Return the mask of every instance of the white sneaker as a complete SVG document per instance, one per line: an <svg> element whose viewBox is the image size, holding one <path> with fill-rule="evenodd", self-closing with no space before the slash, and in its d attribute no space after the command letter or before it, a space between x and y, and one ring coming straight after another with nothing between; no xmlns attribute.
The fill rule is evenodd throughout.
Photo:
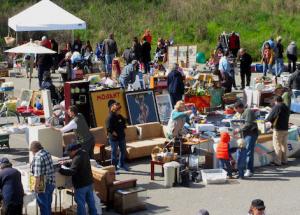
<svg viewBox="0 0 300 215"><path fill-rule="evenodd" d="M253 174L250 170L246 170L245 174L243 175L246 177L252 177L253 175Z"/></svg>

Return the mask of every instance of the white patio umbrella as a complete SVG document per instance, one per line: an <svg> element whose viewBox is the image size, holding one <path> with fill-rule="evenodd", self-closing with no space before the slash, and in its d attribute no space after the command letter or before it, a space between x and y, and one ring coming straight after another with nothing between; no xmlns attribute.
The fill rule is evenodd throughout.
<svg viewBox="0 0 300 215"><path fill-rule="evenodd" d="M52 50L39 45L35 43L30 40L31 41L27 43L7 50L4 52L15 53L34 54L55 54L56 52Z"/></svg>
<svg viewBox="0 0 300 215"><path fill-rule="evenodd" d="M31 38L30 42L27 43L7 50L4 52L15 53L32 54L55 54L56 52L52 50L45 47L39 45L31 41L33 40ZM31 76L30 74L29 83L29 89L31 89Z"/></svg>

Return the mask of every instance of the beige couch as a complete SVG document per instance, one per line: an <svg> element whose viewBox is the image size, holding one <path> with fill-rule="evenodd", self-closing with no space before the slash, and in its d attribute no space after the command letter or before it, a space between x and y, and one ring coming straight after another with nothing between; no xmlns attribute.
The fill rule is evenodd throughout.
<svg viewBox="0 0 300 215"><path fill-rule="evenodd" d="M163 146L166 140L163 130L163 126L159 123L149 123L145 124L140 124L135 126L138 131L139 135L138 135L133 138L129 138L129 139L126 144L128 145L126 147L127 151L127 159L133 159L137 158L150 156L153 148L156 146Z"/></svg>
<svg viewBox="0 0 300 215"><path fill-rule="evenodd" d="M159 123L148 123L146 124L142 124L131 126L127 126L125 131L126 135L126 142L127 158L128 160L144 157L150 156L152 151L153 147L158 146L163 146L166 139L164 133L163 126ZM100 144L106 144L105 151L106 158L109 158L111 153L111 148L108 143L106 133L103 127L99 127L90 129L91 132L95 138L95 145ZM65 146L71 143L75 137L74 132L70 132L63 135L63 145ZM95 147L94 152L97 160L97 155L101 154L98 147Z"/></svg>

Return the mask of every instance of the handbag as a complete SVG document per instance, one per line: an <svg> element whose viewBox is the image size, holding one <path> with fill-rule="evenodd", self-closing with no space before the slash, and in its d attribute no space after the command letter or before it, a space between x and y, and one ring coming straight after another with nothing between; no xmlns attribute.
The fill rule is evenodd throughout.
<svg viewBox="0 0 300 215"><path fill-rule="evenodd" d="M9 34L7 35L9 36L4 37L5 42L7 46L13 46L15 43L16 39Z"/></svg>

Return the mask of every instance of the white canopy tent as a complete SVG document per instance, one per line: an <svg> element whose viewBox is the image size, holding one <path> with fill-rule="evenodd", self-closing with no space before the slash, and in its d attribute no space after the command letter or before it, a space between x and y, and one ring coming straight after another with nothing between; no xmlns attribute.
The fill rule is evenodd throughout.
<svg viewBox="0 0 300 215"><path fill-rule="evenodd" d="M8 21L8 26L17 32L28 31L43 31L64 30L86 29L86 23L82 20L63 9L49 0L41 0L41 1L12 17Z"/></svg>

